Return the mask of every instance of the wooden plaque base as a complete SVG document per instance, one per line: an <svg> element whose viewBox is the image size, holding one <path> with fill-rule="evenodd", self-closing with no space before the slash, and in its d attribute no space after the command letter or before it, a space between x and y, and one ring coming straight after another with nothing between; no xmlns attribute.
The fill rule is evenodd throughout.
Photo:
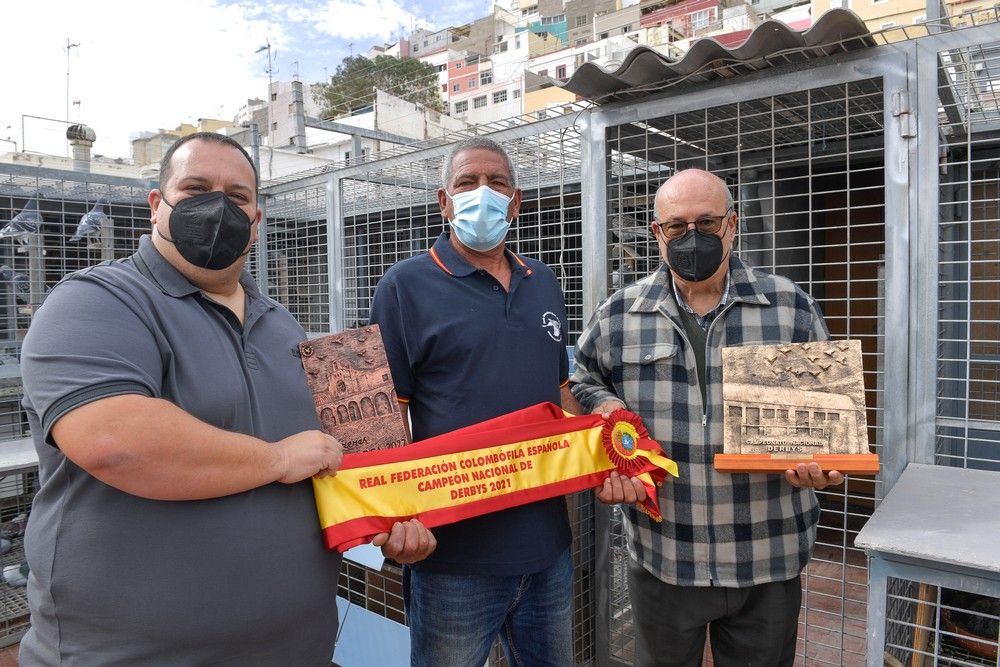
<svg viewBox="0 0 1000 667"><path fill-rule="evenodd" d="M879 472L879 459L877 454L819 454L798 458L782 458L767 454L723 454L714 455L714 466L717 471L728 473L782 473L800 463L818 462L824 471L834 470L847 474L874 475Z"/></svg>

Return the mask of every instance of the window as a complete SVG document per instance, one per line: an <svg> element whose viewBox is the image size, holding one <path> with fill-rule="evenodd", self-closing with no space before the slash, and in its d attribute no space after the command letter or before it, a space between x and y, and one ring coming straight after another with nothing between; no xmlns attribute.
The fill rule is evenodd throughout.
<svg viewBox="0 0 1000 667"><path fill-rule="evenodd" d="M502 91L497 91L493 93L493 104L502 103L507 101L507 90L500 90Z"/></svg>
<svg viewBox="0 0 1000 667"><path fill-rule="evenodd" d="M566 20L565 13L560 15L550 16L541 18L541 25L552 25L558 23L564 22Z"/></svg>
<svg viewBox="0 0 1000 667"><path fill-rule="evenodd" d="M447 93L447 84L442 84L441 89L442 87L442 93Z"/></svg>
<svg viewBox="0 0 1000 667"><path fill-rule="evenodd" d="M418 52L420 49L419 45L417 44L413 44L412 49L414 53Z"/></svg>
<svg viewBox="0 0 1000 667"><path fill-rule="evenodd" d="M468 80L467 87L468 89L472 89L476 88L477 81L475 77L473 77Z"/></svg>
<svg viewBox="0 0 1000 667"><path fill-rule="evenodd" d="M428 46L428 40L423 40L423 46L426 47Z"/></svg>
<svg viewBox="0 0 1000 667"><path fill-rule="evenodd" d="M456 114L464 113L468 111L468 101L460 101L455 103L454 108Z"/></svg>
<svg viewBox="0 0 1000 667"><path fill-rule="evenodd" d="M464 63L458 62L455 65L455 69L462 69Z"/></svg>
<svg viewBox="0 0 1000 667"><path fill-rule="evenodd" d="M627 33L632 31L631 25L626 25L622 27L622 31L623 33Z"/></svg>
<svg viewBox="0 0 1000 667"><path fill-rule="evenodd" d="M575 17L575 27L581 27L587 25L588 21L588 16L584 15L579 15Z"/></svg>
<svg viewBox="0 0 1000 667"><path fill-rule="evenodd" d="M690 14L691 22L691 26L692 30L698 30L707 28L710 22L711 16L709 8Z"/></svg>
<svg viewBox="0 0 1000 667"><path fill-rule="evenodd" d="M585 38L579 38L574 41L574 46L581 46L587 44L588 42L587 38L583 37Z"/></svg>
<svg viewBox="0 0 1000 667"><path fill-rule="evenodd" d="M437 67L437 71L439 72L443 72L447 71L447 64L442 64Z"/></svg>
<svg viewBox="0 0 1000 667"><path fill-rule="evenodd" d="M521 92L520 89L514 89L512 92L512 98L515 99L521 98L520 97Z"/></svg>
<svg viewBox="0 0 1000 667"><path fill-rule="evenodd" d="M473 103L473 108L478 109L483 108L487 106L487 96L485 95L474 98Z"/></svg>
<svg viewBox="0 0 1000 667"><path fill-rule="evenodd" d="M271 127L272 131L275 130L277 130L278 126L278 123L276 122L272 122Z"/></svg>
<svg viewBox="0 0 1000 667"><path fill-rule="evenodd" d="M602 32L604 33L600 33L599 38L600 40L606 39L609 37L609 33L607 32Z"/></svg>
<svg viewBox="0 0 1000 667"><path fill-rule="evenodd" d="M574 61L575 65L578 67L585 62L585 54L581 53L575 54Z"/></svg>
<svg viewBox="0 0 1000 667"><path fill-rule="evenodd" d="M271 96L271 101L276 101L277 97L277 93L272 93Z"/></svg>
<svg viewBox="0 0 1000 667"><path fill-rule="evenodd" d="M556 68L556 78L561 79L566 79L567 69L565 65L561 65Z"/></svg>
<svg viewBox="0 0 1000 667"><path fill-rule="evenodd" d="M480 73L480 85L486 85L492 83L492 70L488 70Z"/></svg>
<svg viewBox="0 0 1000 667"><path fill-rule="evenodd" d="M494 53L505 53L508 49L508 42L505 41L494 47Z"/></svg>
<svg viewBox="0 0 1000 667"><path fill-rule="evenodd" d="M453 92L460 92L461 87L460 83L455 83L457 84L453 84Z"/></svg>
<svg viewBox="0 0 1000 667"><path fill-rule="evenodd" d="M547 69L543 69L538 72L539 77L540 76L544 76L547 77L548 75L548 71Z"/></svg>
<svg viewBox="0 0 1000 667"><path fill-rule="evenodd" d="M520 39L519 37L515 37L515 48L518 49L520 48Z"/></svg>

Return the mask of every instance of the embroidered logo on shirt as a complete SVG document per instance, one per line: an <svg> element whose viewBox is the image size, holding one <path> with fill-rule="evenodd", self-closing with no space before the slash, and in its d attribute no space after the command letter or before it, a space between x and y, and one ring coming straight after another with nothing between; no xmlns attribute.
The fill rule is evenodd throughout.
<svg viewBox="0 0 1000 667"><path fill-rule="evenodd" d="M559 342L562 340L561 331L561 321L555 314L549 311L544 313L542 317L542 326L546 329L548 334L554 341Z"/></svg>

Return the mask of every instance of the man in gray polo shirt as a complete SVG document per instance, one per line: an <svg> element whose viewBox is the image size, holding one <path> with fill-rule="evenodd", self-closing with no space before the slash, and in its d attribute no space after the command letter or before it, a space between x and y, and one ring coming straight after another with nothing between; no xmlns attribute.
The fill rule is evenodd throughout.
<svg viewBox="0 0 1000 667"><path fill-rule="evenodd" d="M338 628L335 598L340 558L323 549L309 478L332 473L341 463L340 443L320 431L295 346L305 335L286 309L260 293L243 266L259 224L256 171L242 147L222 135L198 134L179 140L161 163L161 188L150 191L152 235L141 238L139 251L126 259L76 272L54 287L35 317L23 347L24 404L39 456L41 483L27 527L28 590L32 627L21 643L20 664L329 665Z"/></svg>

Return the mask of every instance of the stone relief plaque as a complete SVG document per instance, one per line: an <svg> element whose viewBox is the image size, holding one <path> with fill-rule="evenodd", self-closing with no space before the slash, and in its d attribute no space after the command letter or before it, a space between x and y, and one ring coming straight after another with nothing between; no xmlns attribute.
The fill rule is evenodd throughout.
<svg viewBox="0 0 1000 667"><path fill-rule="evenodd" d="M878 472L877 456L869 453L860 340L839 340L810 343L731 347L722 349L724 430L723 454L716 456L715 465L718 470L776 472L786 469L800 461L820 461L826 469L836 469L842 472Z"/></svg>
<svg viewBox="0 0 1000 667"><path fill-rule="evenodd" d="M378 325L371 325L317 338L300 343L299 348L303 366L323 431L334 436L342 443L345 453L352 453L389 448L407 444L405 427L398 405Z"/></svg>

